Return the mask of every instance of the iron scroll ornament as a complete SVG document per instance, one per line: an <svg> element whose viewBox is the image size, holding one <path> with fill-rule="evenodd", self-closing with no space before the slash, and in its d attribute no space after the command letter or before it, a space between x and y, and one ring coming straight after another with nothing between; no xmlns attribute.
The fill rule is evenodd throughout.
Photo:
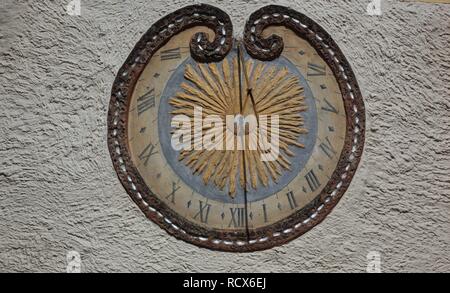
<svg viewBox="0 0 450 293"><path fill-rule="evenodd" d="M232 25L229 17L224 11L209 5L201 4L184 7L170 14L155 23L140 39L119 71L113 84L108 115L108 146L115 169L122 184L132 199L148 218L177 238L199 246L221 251L244 252L263 250L286 243L300 236L322 221L329 214L348 188L359 163L363 150L365 135L365 111L362 96L354 74L347 60L337 45L325 30L312 20L304 15L287 7L271 5L261 8L252 14L245 25L244 36L244 45L249 55L256 59L267 61L277 59L283 51L284 45L281 37L273 35L266 39L261 36L264 29L270 26L284 26L312 45L331 69L342 93L347 120L345 143L337 166L328 183L319 195L304 208L283 220L263 228L250 230L245 233L222 231L212 231L189 223L173 211L163 202L156 197L144 181L132 160L127 140L127 123L131 94L138 79L145 67L156 51L166 44L173 36L184 30L197 26L206 26L215 32L214 40L209 42L206 33L197 33L192 37L189 45L192 58L199 62L218 62L225 58L233 46Z"/></svg>

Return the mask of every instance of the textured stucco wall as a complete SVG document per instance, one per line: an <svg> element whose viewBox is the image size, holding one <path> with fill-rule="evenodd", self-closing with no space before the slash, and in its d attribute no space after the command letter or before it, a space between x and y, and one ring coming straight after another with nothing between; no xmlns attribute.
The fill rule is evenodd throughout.
<svg viewBox="0 0 450 293"><path fill-rule="evenodd" d="M193 1L116 1L82 1L81 16L69 16L64 9L68 1L27 1L1 0L0 10L0 271L66 271L66 252L76 249L81 255L83 271L135 271L166 272L170 271L267 272L341 271L364 272L367 264L366 254L373 249L382 254L382 271L450 271L450 77L450 27L450 5L404 3L397 1L383 1L383 16L370 16L365 13L369 0L319 0L290 1L290 6L310 16L330 32L348 58L356 74L365 99L367 115L367 139L363 160L350 188L340 203L324 222L300 238L282 247L252 254L232 254L209 251L176 240L147 219L130 200L114 173L106 145L106 116L110 90L115 74L140 36L160 17ZM245 19L256 8L276 1L204 1L222 8L230 14L237 34L241 33Z"/></svg>

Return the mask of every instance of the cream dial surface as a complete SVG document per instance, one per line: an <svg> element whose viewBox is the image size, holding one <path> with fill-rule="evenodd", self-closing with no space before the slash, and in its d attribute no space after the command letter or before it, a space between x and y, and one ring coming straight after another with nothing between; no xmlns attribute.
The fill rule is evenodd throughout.
<svg viewBox="0 0 450 293"><path fill-rule="evenodd" d="M231 200L226 202L209 198L189 186L177 173L168 162L161 145L158 124L158 111L161 101L161 95L167 86L171 86L168 82L174 72L190 55L188 44L194 32L207 31L205 27L197 27L185 31L175 36L152 57L136 83L130 103L128 117L128 145L132 159L141 176L154 194L177 214L189 222L208 229L234 231L243 231L247 229L261 228L270 225L286 218L302 209L318 195L328 182L336 167L344 144L346 125L345 111L339 86L331 70L308 42L298 37L291 31L278 27L268 28L266 34L276 33L284 38L285 46L282 56L290 61L306 80L314 100L317 119L317 130L311 154L300 171L283 188L261 200L250 201L246 204Z"/></svg>

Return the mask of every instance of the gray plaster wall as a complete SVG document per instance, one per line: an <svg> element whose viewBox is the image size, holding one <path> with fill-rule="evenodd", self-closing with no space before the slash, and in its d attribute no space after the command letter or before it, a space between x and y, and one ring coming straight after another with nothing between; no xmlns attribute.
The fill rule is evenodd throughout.
<svg viewBox="0 0 450 293"><path fill-rule="evenodd" d="M377 250L381 256L381 269L385 272L450 271L450 88L450 48L450 5L409 3L383 0L382 16L367 16L366 7L370 0L299 0L286 2L268 1L204 1L222 8L231 15L237 35L241 33L245 18L259 7L274 2L288 5L312 17L333 36L349 60L357 76L365 100L367 119L366 147L360 168L344 198L322 224L285 246L257 253L235 254L208 251L174 239L146 218L131 201L119 182L113 169L106 144L106 116L110 90L115 74L140 36L159 18L172 11L193 2L136 0L120 1L81 0L81 16L71 16L65 12L67 1L25 1L1 0L0 8L0 272L66 272L66 252L74 250L81 254L82 272L205 272L365 272L367 264L367 253Z"/></svg>

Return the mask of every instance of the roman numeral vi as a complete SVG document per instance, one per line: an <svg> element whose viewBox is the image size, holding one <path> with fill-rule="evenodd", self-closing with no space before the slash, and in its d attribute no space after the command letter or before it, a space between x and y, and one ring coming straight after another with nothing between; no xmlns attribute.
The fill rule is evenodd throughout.
<svg viewBox="0 0 450 293"><path fill-rule="evenodd" d="M326 72L326 70L325 66L317 65L319 64L308 63L308 69L307 76L325 76Z"/></svg>

